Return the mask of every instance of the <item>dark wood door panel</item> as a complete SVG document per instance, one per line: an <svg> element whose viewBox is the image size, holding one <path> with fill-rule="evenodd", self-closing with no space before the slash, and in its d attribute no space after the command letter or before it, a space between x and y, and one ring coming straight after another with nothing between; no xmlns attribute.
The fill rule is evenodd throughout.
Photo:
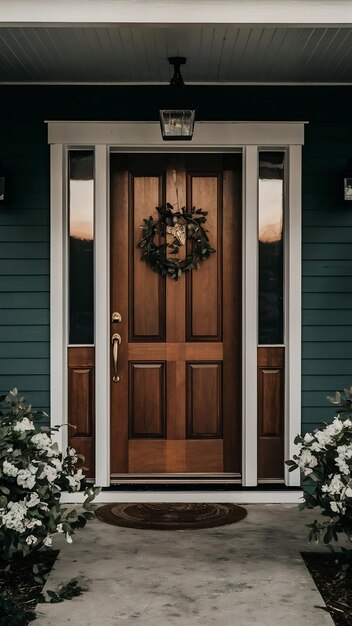
<svg viewBox="0 0 352 626"><path fill-rule="evenodd" d="M270 481L282 480L284 475L284 367L285 351L283 347L259 347L258 352L258 479Z"/></svg>
<svg viewBox="0 0 352 626"><path fill-rule="evenodd" d="M187 341L222 341L222 330L221 326L222 314L221 282L222 276L222 173L217 175L188 174L188 182L189 206L200 208L208 212L206 226L210 242L216 250L216 254L212 254L200 271L189 273L186 278L187 284L186 310L187 318Z"/></svg>
<svg viewBox="0 0 352 626"><path fill-rule="evenodd" d="M130 401L129 405L130 425L130 438L165 438L166 428L165 417L166 419L166 409L165 405L166 397L166 375L164 362L158 363L154 362L150 363L129 361L129 387Z"/></svg>
<svg viewBox="0 0 352 626"><path fill-rule="evenodd" d="M218 362L198 362L196 363L187 363L187 438L220 438L222 435L222 363Z"/></svg>
<svg viewBox="0 0 352 626"><path fill-rule="evenodd" d="M95 387L95 351L94 347L68 347L68 422L70 425L68 431L69 444L85 457L84 465L89 468L86 474L89 478L94 477L95 447L95 395L94 391Z"/></svg>
<svg viewBox="0 0 352 626"><path fill-rule="evenodd" d="M134 473L218 473L223 471L223 445L222 440L217 440L213 441L207 440L188 440L184 441L176 440L157 441L134 440L130 442L129 455L129 472Z"/></svg>
<svg viewBox="0 0 352 626"><path fill-rule="evenodd" d="M118 332L123 340L119 349L119 383L112 383L111 398L111 473L199 473L238 472L240 467L240 407L241 389L240 384L241 236L240 201L241 164L238 156L137 155L113 155L111 161L111 310L121 312L122 320L118 326L111 324L111 333ZM162 278L140 259L141 252L135 246L142 233L140 226L165 199L175 205L200 208L208 211L206 227L209 231L209 238L216 251L201 267L176 282L169 278Z"/></svg>
<svg viewBox="0 0 352 626"><path fill-rule="evenodd" d="M157 217L156 207L163 203L164 191L164 178L161 174L157 176L137 174L130 174L130 199L129 203L130 243L130 253L131 257L130 272L129 306L130 318L130 341L165 341L165 281L156 272L151 272L146 263L141 263L141 250L136 246L142 235L141 225L144 219L150 216Z"/></svg>

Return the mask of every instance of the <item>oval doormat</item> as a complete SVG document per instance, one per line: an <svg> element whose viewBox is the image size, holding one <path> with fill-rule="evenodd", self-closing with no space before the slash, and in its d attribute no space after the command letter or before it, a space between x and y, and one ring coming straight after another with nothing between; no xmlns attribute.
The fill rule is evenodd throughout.
<svg viewBox="0 0 352 626"><path fill-rule="evenodd" d="M98 519L113 525L142 529L169 530L181 530L214 527L238 522L246 517L247 513L246 509L235 504L203 503L117 503L104 505L94 512Z"/></svg>

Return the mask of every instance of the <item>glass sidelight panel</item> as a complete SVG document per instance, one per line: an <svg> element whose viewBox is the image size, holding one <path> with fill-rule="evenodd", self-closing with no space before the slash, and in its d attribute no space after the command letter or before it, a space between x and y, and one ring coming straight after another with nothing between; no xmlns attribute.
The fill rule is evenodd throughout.
<svg viewBox="0 0 352 626"><path fill-rule="evenodd" d="M283 236L284 220L284 174L285 152L261 151L259 155L259 187L258 191L259 203L259 214L258 218L259 230L259 345L282 344L284 340L284 287L283 283L284 261Z"/></svg>
<svg viewBox="0 0 352 626"><path fill-rule="evenodd" d="M68 171L69 187L68 191L69 217L69 344L94 344L94 272L93 257L94 235L94 154L93 150L81 151L70 150L68 154Z"/></svg>

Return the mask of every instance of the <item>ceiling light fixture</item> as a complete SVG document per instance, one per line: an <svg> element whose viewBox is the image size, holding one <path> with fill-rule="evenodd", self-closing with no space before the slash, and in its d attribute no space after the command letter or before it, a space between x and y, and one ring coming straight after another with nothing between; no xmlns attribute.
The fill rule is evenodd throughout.
<svg viewBox="0 0 352 626"><path fill-rule="evenodd" d="M192 140L194 129L195 110L191 107L181 106L183 107L170 107L166 109L159 109L162 136L164 140ZM186 63L186 57L168 57L169 63L174 66L174 74L170 82L170 86L177 89L173 90L173 99L175 103L179 104L179 100L184 105L184 90L185 85L181 73L180 66Z"/></svg>

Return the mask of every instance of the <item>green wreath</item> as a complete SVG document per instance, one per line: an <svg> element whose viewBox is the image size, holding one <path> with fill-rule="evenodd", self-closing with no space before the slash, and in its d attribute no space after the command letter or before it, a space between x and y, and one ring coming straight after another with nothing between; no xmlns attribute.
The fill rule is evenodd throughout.
<svg viewBox="0 0 352 626"><path fill-rule="evenodd" d="M142 227L144 236L137 243L137 247L141 248L142 252L141 259L147 262L155 272L159 272L163 276L169 275L176 281L181 278L183 273L195 269L199 269L201 262L209 258L210 254L217 252L209 243L207 231L203 226L206 221L207 211L193 207L190 211L184 207L176 209L169 203L157 208L159 218L155 220L152 216L145 220ZM192 246L187 247L186 258L182 259L176 257L171 259L171 255L177 255L181 246L186 245L189 240ZM165 240L167 234L173 235L173 240L169 243ZM154 240L158 234L162 243L157 246Z"/></svg>

